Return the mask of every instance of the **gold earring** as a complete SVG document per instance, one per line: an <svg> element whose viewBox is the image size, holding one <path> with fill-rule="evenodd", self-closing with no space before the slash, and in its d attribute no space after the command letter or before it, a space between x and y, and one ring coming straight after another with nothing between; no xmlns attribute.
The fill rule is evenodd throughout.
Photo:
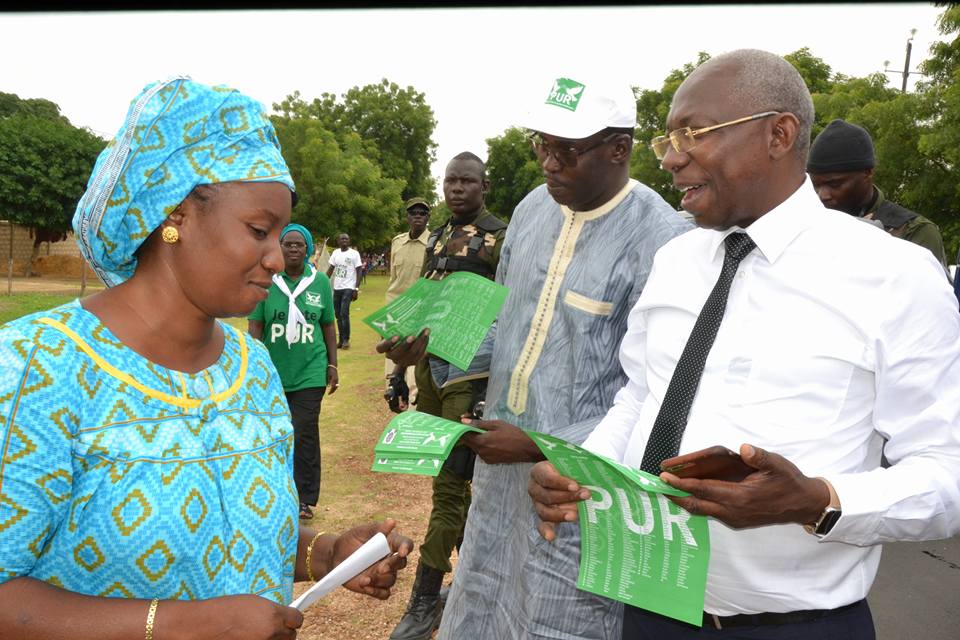
<svg viewBox="0 0 960 640"><path fill-rule="evenodd" d="M179 238L179 233L176 227L168 226L163 228L162 235L162 239L165 243L172 244L178 242Z"/></svg>

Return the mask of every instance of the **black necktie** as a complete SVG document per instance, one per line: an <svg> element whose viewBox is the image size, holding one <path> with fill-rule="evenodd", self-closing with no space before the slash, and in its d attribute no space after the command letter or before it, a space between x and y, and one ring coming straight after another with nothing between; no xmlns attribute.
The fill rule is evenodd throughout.
<svg viewBox="0 0 960 640"><path fill-rule="evenodd" d="M641 464L641 470L658 476L662 460L677 456L689 413L695 397L706 360L716 336L723 317L731 284L740 262L757 246L745 233L732 233L725 238L726 253L719 277L697 319L674 371L648 441Z"/></svg>

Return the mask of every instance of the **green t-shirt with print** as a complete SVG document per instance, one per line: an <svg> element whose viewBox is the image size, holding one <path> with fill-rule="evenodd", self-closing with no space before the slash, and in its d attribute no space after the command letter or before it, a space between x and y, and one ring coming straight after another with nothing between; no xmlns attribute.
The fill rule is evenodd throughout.
<svg viewBox="0 0 960 640"><path fill-rule="evenodd" d="M313 282L296 298L296 304L308 323L300 329L295 340L288 346L286 332L288 298L275 283L270 287L267 299L259 303L247 319L263 322L263 341L278 372L285 392L326 386L328 358L321 325L328 325L334 322L333 296L330 281L323 273L318 272ZM291 279L285 273L281 274L289 290L293 292L301 278Z"/></svg>

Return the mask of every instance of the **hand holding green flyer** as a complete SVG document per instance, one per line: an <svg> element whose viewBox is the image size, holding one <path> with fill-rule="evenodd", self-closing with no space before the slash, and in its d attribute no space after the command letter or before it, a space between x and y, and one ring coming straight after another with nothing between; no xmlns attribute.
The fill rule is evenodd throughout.
<svg viewBox="0 0 960 640"><path fill-rule="evenodd" d="M443 462L449 455L459 438L466 432L481 432L480 429L427 414L414 411L406 411L395 416L385 428L374 448L374 458L373 471L434 476L438 475Z"/></svg>
<svg viewBox="0 0 960 640"><path fill-rule="evenodd" d="M580 503L578 509L581 533L581 557L577 588L699 626L702 619L710 546L707 517L691 515L664 497L668 495L689 495L672 487L653 475L624 466L549 435L527 431L530 436L560 473L575 480L591 491L591 498Z"/></svg>
<svg viewBox="0 0 960 640"><path fill-rule="evenodd" d="M710 546L707 518L690 514L667 499L665 495L688 496L653 475L627 467L562 440L542 433L525 431L557 470L591 491L591 498L578 504L581 538L581 557L577 588L699 626L702 619ZM416 412L404 412L395 417L384 430L375 448L373 471L436 476L456 442L465 433L482 431L471 426Z"/></svg>
<svg viewBox="0 0 960 640"><path fill-rule="evenodd" d="M462 369L467 369L504 302L508 292L507 288L479 275L467 272L455 272L440 280L419 279L406 291L390 303L362 320L384 338L396 335L404 337L418 334L424 328L431 329L427 351Z"/></svg>

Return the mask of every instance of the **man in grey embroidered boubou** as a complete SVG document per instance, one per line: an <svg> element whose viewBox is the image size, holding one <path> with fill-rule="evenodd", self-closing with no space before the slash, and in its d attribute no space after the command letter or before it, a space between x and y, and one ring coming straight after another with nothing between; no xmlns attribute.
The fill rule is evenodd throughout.
<svg viewBox="0 0 960 640"><path fill-rule="evenodd" d="M474 638L521 639L548 638L612 640L620 638L620 604L576 589L580 535L577 526L562 527L557 545L537 543L533 507L525 488L531 463L542 458L536 446L520 429L543 431L579 444L613 402L614 393L627 378L611 352L624 334L628 312L641 293L656 252L668 240L692 228L656 192L628 177L637 102L627 82L613 84L583 75L569 75L544 82L544 95L523 119L547 183L531 191L512 214L496 278L511 291L497 321L484 419L473 423L487 432L462 439L477 453L472 501L456 574L439 633L441 639Z"/></svg>

